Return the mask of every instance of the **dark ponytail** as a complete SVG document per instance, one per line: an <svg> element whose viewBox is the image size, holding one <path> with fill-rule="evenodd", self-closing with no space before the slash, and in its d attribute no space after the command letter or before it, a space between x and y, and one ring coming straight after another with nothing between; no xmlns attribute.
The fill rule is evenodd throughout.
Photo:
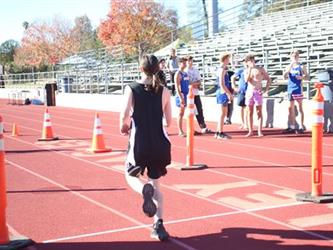
<svg viewBox="0 0 333 250"><path fill-rule="evenodd" d="M147 75L148 79L152 81L152 83L145 86L146 90L155 92L156 94L162 85L162 82L159 76L159 62L157 58L153 55L144 55L141 59L141 63L140 63L144 73Z"/></svg>

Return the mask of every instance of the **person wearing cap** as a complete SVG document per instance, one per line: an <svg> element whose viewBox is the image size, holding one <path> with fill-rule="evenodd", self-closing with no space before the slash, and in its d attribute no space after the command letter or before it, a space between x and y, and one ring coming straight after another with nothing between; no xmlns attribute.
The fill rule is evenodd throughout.
<svg viewBox="0 0 333 250"><path fill-rule="evenodd" d="M201 82L201 77L199 71L195 68L193 66L193 57L188 55L187 60L187 67L185 71L188 73L189 79L189 84L193 86L194 101L196 108L197 112L196 117L198 123L201 129L201 133L205 134L206 133L211 133L211 131L207 126L204 118L202 104L201 99L199 94L199 90ZM201 134L199 133L195 131L195 134Z"/></svg>
<svg viewBox="0 0 333 250"><path fill-rule="evenodd" d="M245 60L247 67L245 74L245 80L248 84L247 90L246 92L245 103L248 108L248 119L249 131L246 137L253 136L253 118L254 106L256 106L256 111L258 119L258 137L263 137L262 128L263 121L262 116L262 112L263 96L264 92L262 89L262 81L265 80L267 81L266 88L265 92L268 92L271 80L268 74L264 68L260 67L255 64L255 56L249 53L245 58Z"/></svg>
<svg viewBox="0 0 333 250"><path fill-rule="evenodd" d="M171 89L172 95L175 95L175 81L176 83L175 75L179 68L179 63L178 58L176 55L176 51L173 47L170 52L170 56L168 59L167 64L167 68L169 72L170 76Z"/></svg>
<svg viewBox="0 0 333 250"><path fill-rule="evenodd" d="M244 73L246 69L246 64L244 58L239 61L239 64L244 64L242 65L244 66L237 70L235 74L231 77L231 81L233 86L236 86L235 82L238 81L238 88L234 87L236 93L237 91L238 95L237 100L237 105L241 108L241 112L240 114L242 123L240 127L242 129L248 129L247 114L245 102L245 97L248 83L245 81L245 77Z"/></svg>
<svg viewBox="0 0 333 250"><path fill-rule="evenodd" d="M216 139L230 139L231 137L225 133L223 131L225 117L227 116L228 110L228 103L233 99L233 95L230 91L231 87L231 84L230 79L228 73L228 66L230 62L230 60L231 54L227 53L225 53L220 55L220 66L217 71L217 77L216 81L217 83L217 87L216 96L217 104L221 105L221 110L220 117L218 121L217 130L215 136Z"/></svg>
<svg viewBox="0 0 333 250"><path fill-rule="evenodd" d="M176 87L176 106L179 107L179 113L177 122L178 128L178 135L182 137L186 136L183 130L182 124L183 122L183 118L186 105L187 96L189 91L189 78L187 72L185 72L186 64L187 59L184 57L179 59L179 70L176 72L175 76L176 84L175 89Z"/></svg>

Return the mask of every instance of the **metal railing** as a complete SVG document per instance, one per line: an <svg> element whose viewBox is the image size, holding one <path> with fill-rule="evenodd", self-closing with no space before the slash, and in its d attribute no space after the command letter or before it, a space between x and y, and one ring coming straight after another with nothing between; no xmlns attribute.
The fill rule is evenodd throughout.
<svg viewBox="0 0 333 250"><path fill-rule="evenodd" d="M121 47L118 46L114 48L106 48L78 53L67 60L69 64L68 69L60 71L2 75L6 87L19 88L30 88L43 87L44 84L50 82L58 82L59 90L65 93L102 93L106 94L115 93L122 93L125 85L136 80L140 77L139 69L136 56L131 63L125 63L124 53ZM279 46L275 49L265 48L263 40L266 37L264 32L258 31L258 38L252 36L244 43L237 41L235 42L240 27L249 29L250 35L257 22L264 22L270 19L275 19L292 12L288 8L295 7L293 1L282 0L284 8L283 13L274 13L266 14L262 11L262 16L244 23L240 25L235 15L239 8L238 6L224 12L220 20L223 20L224 24L229 27L226 31L210 39L210 43L207 39L190 43L184 48L178 50L179 56L184 56L191 52L194 56L196 67L201 71L202 78L203 93L210 93L210 91L215 84L215 70L218 65L218 56L221 51L230 49L237 54L242 55L243 51L237 51L240 45L244 51L249 51L254 48L251 44L261 39L261 47L257 53L258 58L271 74L274 79L278 77L276 73L282 70L287 61L283 51ZM294 10L302 18L309 14L307 8L314 0L306 0L301 3L303 7ZM305 60L308 66L319 65L320 60L324 60L318 55L318 61L310 64L310 52L314 48L307 48ZM274 30L266 31L272 42L277 43L279 38L275 31L281 28ZM328 3L324 4L312 5L313 8L332 8L332 0ZM279 55L278 62L273 62L270 58L273 52ZM221 45L214 47L214 41L222 41L229 46L224 47ZM201 21L193 24L198 24L202 32L205 28ZM308 18L303 19L311 21L311 14ZM313 75L316 73L309 67ZM327 39L327 44L332 42Z"/></svg>

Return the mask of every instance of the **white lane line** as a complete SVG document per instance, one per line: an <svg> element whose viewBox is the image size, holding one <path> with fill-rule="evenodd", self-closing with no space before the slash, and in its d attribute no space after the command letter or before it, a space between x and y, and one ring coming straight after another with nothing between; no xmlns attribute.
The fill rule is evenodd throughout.
<svg viewBox="0 0 333 250"><path fill-rule="evenodd" d="M62 189L68 191L74 195L78 196L78 197L87 201L116 215L131 222L140 226L144 226L145 224L133 218L110 207L103 204L84 195L76 191L73 191L65 186L33 171L25 168L24 167L9 160L6 160L8 163L26 172L54 185L57 186ZM194 248L176 239L171 238L171 241L181 247L190 250L194 250ZM148 228L147 229L150 231Z"/></svg>
<svg viewBox="0 0 333 250"><path fill-rule="evenodd" d="M230 140L224 142L233 145L250 148L260 149L273 151L285 153L290 154L294 154L306 156L311 156L311 153L305 153L301 151L289 150L288 150L277 148L266 146L260 146L247 144L243 143L233 142ZM53 123L54 126L67 127L65 128L77 129L83 131L88 131L88 129L80 128L75 127L56 123ZM9 115L7 116L17 117L21 119L24 119L36 122L36 119L34 119L23 117L24 118L17 116L13 115ZM124 138L123 137L123 136L115 134L108 133L104 133L104 135L110 135L120 137ZM202 137L199 140L210 142L213 142L211 141L213 140ZM332 159L333 159L333 156L323 155L323 158ZM77 120L69 118L60 118L62 117L56 119L63 119L73 121L77 121ZM103 126L104 128L109 127L118 127L108 124L105 126ZM186 147L182 147L180 148L184 148ZM274 139L276 138L271 138Z"/></svg>
<svg viewBox="0 0 333 250"><path fill-rule="evenodd" d="M186 194L193 197L207 201L211 203L226 207L234 210L241 211L245 211L246 214L269 221L282 226L293 229L293 230L297 230L306 234L322 239L329 240L331 241L332 239L323 235L317 234L318 233L309 232L304 229L296 227L286 223L261 215L257 214L253 212L248 212L245 210L230 205L222 202L220 200L219 202L212 199L200 196L199 196L195 194L174 188L174 187L163 184L160 185L168 189L173 190L180 193ZM70 156L60 152L54 152L68 157L83 161L98 167L101 167L107 169L123 174L121 171L106 167L106 166L83 159L78 158L76 157ZM32 143L28 143L19 139L15 138L10 138L16 140L21 141L24 143L34 145L34 146L40 148Z"/></svg>
<svg viewBox="0 0 333 250"><path fill-rule="evenodd" d="M195 152L213 155L218 156L222 156L222 157L234 159L241 160L248 162L252 162L262 164L264 164L268 166L276 166L283 167L291 169L298 171L307 172L311 172L311 170L307 169L291 167L287 165L268 161L257 160L245 157L243 157L227 154L222 153L218 153L206 150L198 149L194 149ZM177 148L182 150L186 148L184 146L180 146L172 145L173 148ZM31 130L40 132L39 130L24 126L20 127L25 128ZM333 176L333 174L325 172L323 172L323 175L329 176ZM124 137L120 135L108 134L110 135L119 137L123 138ZM70 138L72 137L64 136L57 134L59 136L65 138ZM72 129L75 127L62 125L60 126L68 127ZM76 130L80 130L87 131L86 129L75 128ZM14 139L16 138L11 138Z"/></svg>
<svg viewBox="0 0 333 250"><path fill-rule="evenodd" d="M197 221L210 219L215 218L225 217L233 215L243 214L247 212L253 212L266 210L287 207L300 205L302 203L294 203L292 204L287 204L276 206L267 207L256 209L251 209L240 211L235 211L213 214L209 215L192 217L174 220L168 221L163 224L167 225L178 224L180 223ZM124 232L151 227L151 224L144 224L146 225L135 226L109 230L102 231L86 234L77 235L60 238L47 240L43 241L43 243L50 243L70 240L89 237L98 236L108 234L112 234L120 232Z"/></svg>

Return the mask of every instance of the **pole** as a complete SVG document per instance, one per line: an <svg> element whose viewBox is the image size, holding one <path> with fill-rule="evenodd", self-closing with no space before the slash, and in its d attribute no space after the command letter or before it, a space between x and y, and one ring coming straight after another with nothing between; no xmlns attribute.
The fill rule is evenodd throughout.
<svg viewBox="0 0 333 250"><path fill-rule="evenodd" d="M194 164L194 122L195 108L194 99L193 86L189 86L189 92L187 98L187 105L186 109L187 115L187 125L186 150L186 154L187 152L186 159L186 166L182 167L181 166L181 170L198 170L207 168L207 165L203 164Z"/></svg>
<svg viewBox="0 0 333 250"><path fill-rule="evenodd" d="M323 129L324 117L323 119L324 111L324 100L323 96L321 92L321 88L323 88L323 83L316 83L315 87L317 90L316 94L313 99L312 124L312 151L311 174L311 192L305 193L296 194L296 200L300 201L320 203L324 203L333 202L333 193L329 193L323 194L322 187L322 158Z"/></svg>
<svg viewBox="0 0 333 250"><path fill-rule="evenodd" d="M312 178L312 196L322 196L322 144L323 130L323 126L324 118L323 120L324 111L323 106L324 108L324 99L322 95L320 90L323 86L322 82L315 85L317 89L316 94L313 99L313 109L312 113L313 117L312 132L312 169L311 171L312 175L311 180Z"/></svg>

